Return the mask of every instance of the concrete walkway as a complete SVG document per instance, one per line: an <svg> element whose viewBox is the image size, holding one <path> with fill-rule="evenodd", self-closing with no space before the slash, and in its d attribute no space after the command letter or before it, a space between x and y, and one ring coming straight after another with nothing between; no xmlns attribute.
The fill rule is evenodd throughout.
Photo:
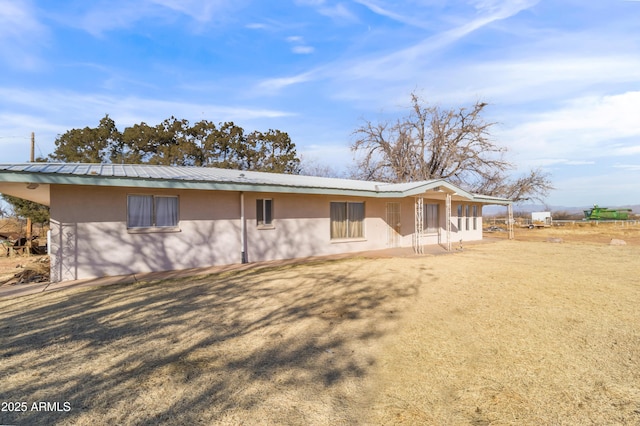
<svg viewBox="0 0 640 426"><path fill-rule="evenodd" d="M355 258L366 258L371 259L401 257L422 257L426 255L442 255L456 252L456 247L454 243L452 252L447 252L441 245L424 246L424 254L416 254L412 247L394 248L379 250L292 259L256 262L244 264L235 264L173 271L153 272L79 280L67 281L56 283L37 283L8 285L0 286L0 299L8 299L33 294L75 288L103 286L117 284L127 284L142 281L149 281L181 278L212 274L230 271L239 271L279 266L301 264L309 262ZM471 245L492 242L486 238L485 240L465 243L465 245Z"/></svg>

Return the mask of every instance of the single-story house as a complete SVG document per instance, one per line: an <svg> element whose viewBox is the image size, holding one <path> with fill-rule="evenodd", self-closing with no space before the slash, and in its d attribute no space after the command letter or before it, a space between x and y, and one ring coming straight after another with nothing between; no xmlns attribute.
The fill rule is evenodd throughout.
<svg viewBox="0 0 640 426"><path fill-rule="evenodd" d="M83 164L25 163L21 164L0 164L0 192L51 206L50 258L52 282L145 272L174 270L239 263L375 250L391 247L412 247L420 253L425 245L438 244L450 251L452 242L482 240L482 206L489 204L512 205L510 200L470 193L443 180L433 180L400 184L210 168L122 164Z"/></svg>

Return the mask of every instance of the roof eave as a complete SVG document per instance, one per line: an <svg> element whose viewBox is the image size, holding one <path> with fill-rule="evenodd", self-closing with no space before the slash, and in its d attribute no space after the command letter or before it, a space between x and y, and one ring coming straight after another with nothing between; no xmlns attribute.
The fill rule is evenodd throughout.
<svg viewBox="0 0 640 426"><path fill-rule="evenodd" d="M499 197L488 196L479 194L474 194L473 197L474 199L486 204L503 205L507 206L513 204L513 200L508 199Z"/></svg>
<svg viewBox="0 0 640 426"><path fill-rule="evenodd" d="M248 182L197 181L189 180L160 179L107 176L77 175L45 174L36 172L6 171L0 171L3 182L24 183L31 183L55 185L77 185L167 189L206 190L236 191L270 193L288 193L330 195L358 196L378 198L401 198L407 195L399 191L380 191L359 189L333 188L271 184Z"/></svg>
<svg viewBox="0 0 640 426"><path fill-rule="evenodd" d="M513 200L470 193L442 179L425 182L417 182L415 186L406 188L406 184L375 185L373 189L346 188L280 184L276 183L244 182L240 180L228 181L203 180L141 177L107 176L89 174L85 175L79 175L60 173L49 173L12 170L0 170L0 181L18 183L32 183L54 185L76 185L168 189L203 190L238 191L265 193L283 193L329 195L358 196L372 198L402 198L410 196L417 196L431 190L446 192L469 200L487 204L509 205Z"/></svg>

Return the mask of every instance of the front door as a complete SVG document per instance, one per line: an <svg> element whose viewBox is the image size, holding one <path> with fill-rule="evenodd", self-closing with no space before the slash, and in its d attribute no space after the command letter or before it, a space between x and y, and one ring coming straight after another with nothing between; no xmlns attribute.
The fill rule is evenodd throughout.
<svg viewBox="0 0 640 426"><path fill-rule="evenodd" d="M400 203L396 202L389 202L386 206L386 221L388 225L387 232L387 245L390 247L398 247L400 244L401 229L400 210Z"/></svg>

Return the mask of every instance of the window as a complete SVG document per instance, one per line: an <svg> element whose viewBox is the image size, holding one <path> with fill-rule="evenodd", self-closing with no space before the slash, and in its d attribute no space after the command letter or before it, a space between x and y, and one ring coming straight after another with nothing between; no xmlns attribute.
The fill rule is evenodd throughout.
<svg viewBox="0 0 640 426"><path fill-rule="evenodd" d="M364 238L364 202L330 202L330 231L332 239L349 238Z"/></svg>
<svg viewBox="0 0 640 426"><path fill-rule="evenodd" d="M458 231L461 231L462 229L462 223L463 207L462 205L458 205L457 214L457 225Z"/></svg>
<svg viewBox="0 0 640 426"><path fill-rule="evenodd" d="M438 204L425 204L423 212L424 217L423 219L424 233L437 233L439 228L439 213Z"/></svg>
<svg viewBox="0 0 640 426"><path fill-rule="evenodd" d="M478 212L478 206L474 205L473 208L473 230L477 230Z"/></svg>
<svg viewBox="0 0 640 426"><path fill-rule="evenodd" d="M178 226L178 196L172 196L134 195L129 195L127 207L127 228L174 228Z"/></svg>
<svg viewBox="0 0 640 426"><path fill-rule="evenodd" d="M465 207L465 228L466 230L470 230L470 207L471 206L467 205Z"/></svg>
<svg viewBox="0 0 640 426"><path fill-rule="evenodd" d="M256 209L257 227L273 227L273 199L257 199L256 205Z"/></svg>

